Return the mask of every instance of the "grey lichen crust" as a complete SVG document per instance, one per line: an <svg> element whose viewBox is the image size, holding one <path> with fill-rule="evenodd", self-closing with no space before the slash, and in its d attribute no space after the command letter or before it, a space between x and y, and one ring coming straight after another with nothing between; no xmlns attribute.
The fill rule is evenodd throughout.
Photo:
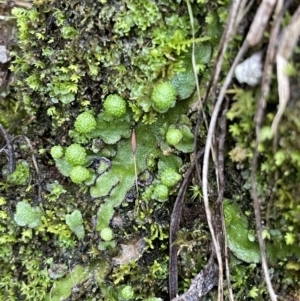
<svg viewBox="0 0 300 301"><path fill-rule="evenodd" d="M257 52L238 65L235 69L235 75L239 83L245 83L251 86L253 86L258 85L262 76L262 68L263 70L262 61L262 57L263 53L261 52Z"/></svg>

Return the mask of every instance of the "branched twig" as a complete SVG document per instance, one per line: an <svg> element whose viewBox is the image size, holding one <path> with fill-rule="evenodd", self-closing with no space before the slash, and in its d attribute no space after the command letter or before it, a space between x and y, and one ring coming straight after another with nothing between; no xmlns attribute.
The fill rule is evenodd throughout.
<svg viewBox="0 0 300 301"><path fill-rule="evenodd" d="M2 135L6 141L6 144L8 152L9 162L8 166L9 168L9 172L12 173L15 169L16 166L15 159L14 151L13 146L9 137L9 136L1 123L0 124L0 131Z"/></svg>

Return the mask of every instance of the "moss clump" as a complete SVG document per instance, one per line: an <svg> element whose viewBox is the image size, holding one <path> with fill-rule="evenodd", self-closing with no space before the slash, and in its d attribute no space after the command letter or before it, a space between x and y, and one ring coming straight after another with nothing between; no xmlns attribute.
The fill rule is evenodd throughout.
<svg viewBox="0 0 300 301"><path fill-rule="evenodd" d="M152 105L155 110L161 113L165 113L166 112L171 108L175 106L176 100L176 91L175 89L170 82L162 82L158 84L153 88L152 96L151 96L153 103Z"/></svg>
<svg viewBox="0 0 300 301"><path fill-rule="evenodd" d="M27 162L22 160L21 160L17 162L15 171L7 176L7 183L11 185L24 185L28 182L30 174L29 166ZM6 170L3 172L6 173Z"/></svg>
<svg viewBox="0 0 300 301"><path fill-rule="evenodd" d="M73 183L79 184L89 179L90 175L89 170L87 168L80 166L76 166L72 168L70 172L70 177Z"/></svg>
<svg viewBox="0 0 300 301"><path fill-rule="evenodd" d="M84 148L78 144L74 143L76 144L71 144L66 150L65 157L67 162L72 165L78 165L83 164L84 161L86 157L86 152Z"/></svg>
<svg viewBox="0 0 300 301"><path fill-rule="evenodd" d="M181 139L182 141L183 136L182 132L178 129L174 128L172 128L168 130L166 135L166 139L168 143L169 144L174 146L180 143Z"/></svg>
<svg viewBox="0 0 300 301"><path fill-rule="evenodd" d="M53 158L54 159L58 159L62 158L64 154L64 150L62 146L53 146L50 151L50 153Z"/></svg>
<svg viewBox="0 0 300 301"><path fill-rule="evenodd" d="M97 124L95 119L93 115L91 113L85 112L77 116L75 123L75 129L80 133L85 134L90 132L94 130L95 129Z"/></svg>
<svg viewBox="0 0 300 301"><path fill-rule="evenodd" d="M124 116L126 113L126 102L123 98L118 95L114 94L110 95L105 99L103 106L105 112L110 116L119 118L120 117Z"/></svg>

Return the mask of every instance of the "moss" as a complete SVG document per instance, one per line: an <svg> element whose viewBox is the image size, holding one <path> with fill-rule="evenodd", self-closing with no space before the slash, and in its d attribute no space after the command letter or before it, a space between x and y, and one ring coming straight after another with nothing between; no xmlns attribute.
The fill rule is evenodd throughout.
<svg viewBox="0 0 300 301"><path fill-rule="evenodd" d="M59 301L59 300L68 298L71 294L72 289L73 287L81 282L88 277L89 273L88 275L87 269L86 271L83 266L77 265L76 265L68 275L62 279L55 282L48 295L45 299L47 301Z"/></svg>
<svg viewBox="0 0 300 301"><path fill-rule="evenodd" d="M167 186L160 184L161 185L157 185L154 190L155 197L154 198L159 201L164 201L168 199L169 194L169 190Z"/></svg>
<svg viewBox="0 0 300 301"><path fill-rule="evenodd" d="M21 160L17 162L15 171L12 173L7 175L7 176L6 180L8 185L25 185L29 180L30 174L29 165L26 161L22 160ZM7 173L9 171L4 171L4 173Z"/></svg>
<svg viewBox="0 0 300 301"><path fill-rule="evenodd" d="M121 290L121 294L122 298L126 299L124 300L129 300L133 298L134 296L134 292L131 286L126 286Z"/></svg>
<svg viewBox="0 0 300 301"><path fill-rule="evenodd" d="M195 76L192 64L191 55L191 48L189 51L183 55L182 67L183 71L176 73L170 80L172 86L176 89L179 100L188 98L192 95L196 88ZM197 69L196 71L199 73L203 73L212 56L212 46L208 43L196 43L195 46L195 52L194 52Z"/></svg>
<svg viewBox="0 0 300 301"><path fill-rule="evenodd" d="M175 169L169 168L165 170L164 170L161 175L161 180L162 184L166 185L168 187L172 187L176 185L181 178L181 175L174 170Z"/></svg>
<svg viewBox="0 0 300 301"><path fill-rule="evenodd" d="M104 113L100 113L97 117L97 124L96 128L87 136L91 139L96 138L101 138L105 143L110 144L114 144L118 142L121 138L129 138L131 134L131 132L132 122L131 122L127 120L122 120L114 118L111 120L106 120L106 116Z"/></svg>
<svg viewBox="0 0 300 301"><path fill-rule="evenodd" d="M156 200L173 201L179 178L166 188L162 197L155 198L155 188L162 187L160 175L170 167L178 173L187 157L184 153L192 152L193 139L192 126L182 115L186 114L195 86L190 69L184 66L190 55L192 43L211 39L204 35L205 16L209 8L208 3L192 3L194 18L193 22L198 35L194 41L191 36L190 20L185 2L164 0L150 1L126 0L63 2L45 0L30 10L14 9L19 35L19 49L16 53L12 68L16 78L14 88L21 103L28 113L36 116L36 121L27 123L28 134L41 153L36 154L39 167L39 184L20 190L22 195L36 196L36 186L42 198L44 212L39 227L32 229L24 228L22 234L15 233L17 227L13 221L4 229L8 234L6 248L1 254L12 258L13 250L21 246L30 250L37 247L41 249L41 253L33 253L42 261L36 271L46 280L38 279L32 270L26 276L23 272L14 281L15 291L19 291L23 280L34 280L32 286L38 285L36 291L47 295L46 300L75 299L118 300L125 281L132 284L135 300L145 300L150 296L162 296L167 278L167 241L169 209L170 203L161 203ZM171 94L179 94L179 99L173 99L171 105L163 106L163 118L153 108L152 92L159 83L169 81L177 85ZM123 226L114 228L115 240L99 242L97 233L110 226L111 219L119 213L122 217ZM142 195L149 188L149 197L139 196L134 192L135 176L132 147L130 137L134 125L136 136L136 154L138 189ZM115 256L118 249L122 249L115 259L118 264L125 260L126 250L135 255L134 261L143 256L139 262L122 264L111 271L110 265L101 258ZM62 279L50 279L46 269L56 267L51 261L64 263L70 268ZM166 132L172 126L177 127L184 135L173 149L166 142ZM63 148L65 155L53 156L56 166L41 149L48 149L47 142ZM212 50L206 41L202 48L203 54L197 63L200 74L205 68ZM110 94L118 97L122 105L108 104ZM135 233L139 237L134 237L140 244L128 241ZM188 83L186 91L179 89L182 82ZM19 258L26 261L29 257L20 252ZM146 243L151 252L142 253ZM22 265L17 263L17 271L23 271ZM5 267L4 272L12 273L10 267ZM71 145L78 153L71 154ZM70 177L74 183L66 180L63 176ZM91 177L85 181L88 169ZM73 233L82 241L76 242ZM32 300L46 299L42 296ZM83 173L78 177L78 170ZM2 211L9 212L9 207ZM133 198L135 203L128 202Z"/></svg>

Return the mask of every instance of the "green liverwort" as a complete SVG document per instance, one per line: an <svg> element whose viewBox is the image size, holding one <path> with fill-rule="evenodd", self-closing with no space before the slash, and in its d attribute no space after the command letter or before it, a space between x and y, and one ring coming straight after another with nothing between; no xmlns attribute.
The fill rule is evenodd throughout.
<svg viewBox="0 0 300 301"><path fill-rule="evenodd" d="M155 110L161 113L164 113L174 106L176 102L176 91L172 84L169 82L161 82L154 87L152 94L152 99L153 103L152 105Z"/></svg>

